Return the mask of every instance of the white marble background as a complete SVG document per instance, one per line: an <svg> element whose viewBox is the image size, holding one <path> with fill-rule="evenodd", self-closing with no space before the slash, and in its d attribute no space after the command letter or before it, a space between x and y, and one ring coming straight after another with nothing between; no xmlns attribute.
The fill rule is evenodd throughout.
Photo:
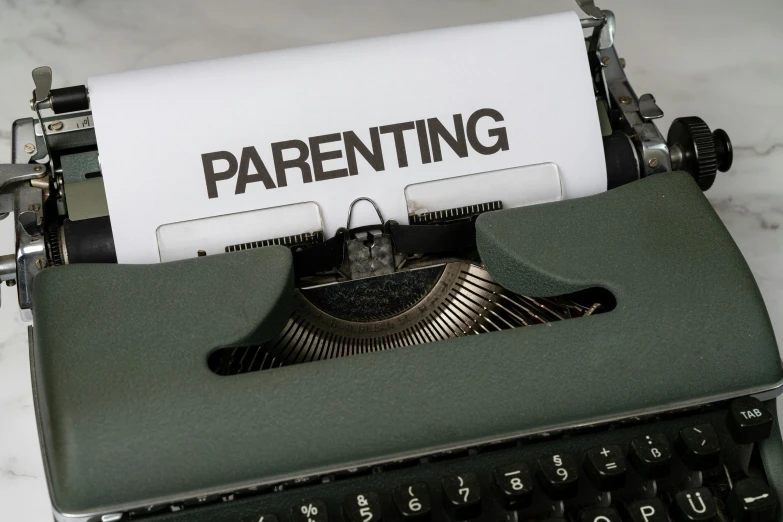
<svg viewBox="0 0 783 522"><path fill-rule="evenodd" d="M10 162L10 130L13 119L30 116L28 101L32 87L30 72L38 64L53 67L56 87L83 83L88 75L279 48L468 23L520 17L574 8L571 1L541 2L501 0L223 0L219 2L178 0L0 0L0 162ZM759 283L779 338L783 339L783 93L783 4L776 0L747 2L659 0L655 2L597 0L600 7L612 9L618 20L616 47L628 62L627 73L638 93L652 92L667 116L659 122L665 133L673 117L698 114L713 128L727 129L735 144L735 165L729 174L720 176L708 196L743 251ZM44 474L39 454L30 385L25 326L19 321L13 289L3 287L0 321L0 519L11 521L51 521ZM0 255L13 251L11 219L0 222Z"/></svg>

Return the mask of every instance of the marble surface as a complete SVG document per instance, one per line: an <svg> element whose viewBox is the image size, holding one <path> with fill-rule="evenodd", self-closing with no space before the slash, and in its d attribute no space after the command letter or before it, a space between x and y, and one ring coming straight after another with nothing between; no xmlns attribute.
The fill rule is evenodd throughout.
<svg viewBox="0 0 783 522"><path fill-rule="evenodd" d="M536 2L493 0L331 0L256 1L252 0L140 0L133 2L101 0L0 0L0 162L10 162L10 130L13 119L30 116L27 104L32 87L30 72L35 66L49 64L55 72L55 86L82 84L89 75L249 52L468 23L512 18L572 9L572 1ZM665 132L674 116L700 115L712 126L727 129L735 144L735 165L730 173L722 175L707 194L742 250L761 288L779 339L783 339L783 98L783 33L780 29L783 5L775 0L750 2L673 1L642 2L624 0L597 4L615 11L618 23L616 46L627 60L627 74L638 93L652 92L666 115L659 123ZM0 313L0 506L3 521L42 521L51 519L32 406L25 324L20 321L13 290L3 286ZM0 222L0 255L13 251L13 237L9 219Z"/></svg>

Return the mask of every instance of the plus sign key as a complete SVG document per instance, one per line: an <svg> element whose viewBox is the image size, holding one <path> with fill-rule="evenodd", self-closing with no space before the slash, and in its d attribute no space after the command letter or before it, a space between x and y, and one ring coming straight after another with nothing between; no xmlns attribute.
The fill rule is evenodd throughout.
<svg viewBox="0 0 783 522"><path fill-rule="evenodd" d="M588 476L595 486L601 491L609 491L621 488L625 484L626 464L622 449L619 445L611 445L601 446L590 449L586 454L584 466Z"/></svg>

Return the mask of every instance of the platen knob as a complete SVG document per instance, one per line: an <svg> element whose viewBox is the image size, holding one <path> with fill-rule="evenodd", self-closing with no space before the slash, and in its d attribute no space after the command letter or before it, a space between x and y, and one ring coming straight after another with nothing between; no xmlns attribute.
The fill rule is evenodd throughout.
<svg viewBox="0 0 783 522"><path fill-rule="evenodd" d="M731 142L726 132L720 128L711 133L707 124L699 117L693 116L678 118L673 121L668 133L667 140L669 145L673 170L683 170L691 174L697 182L700 188L705 191L711 187L714 182L717 171L725 172L731 167L733 159L733 150Z"/></svg>

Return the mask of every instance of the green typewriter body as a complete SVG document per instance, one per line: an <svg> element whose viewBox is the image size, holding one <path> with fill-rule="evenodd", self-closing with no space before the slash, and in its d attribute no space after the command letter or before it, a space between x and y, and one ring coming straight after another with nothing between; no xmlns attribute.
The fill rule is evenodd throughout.
<svg viewBox="0 0 783 522"><path fill-rule="evenodd" d="M783 456L773 400L783 376L773 332L758 288L737 247L691 176L678 172L654 176L594 197L487 213L476 220L476 239L482 265L498 285L518 295L579 297L589 288L602 307L578 317L361 353L343 352L321 361L312 351L296 360L279 355L280 364L225 371L213 361L216 353L266 350L296 311L292 254L282 246L151 266L73 264L44 271L36 278L31 360L42 448L55 513L59 520L266 520L371 522L375 520L518 520L560 518L605 522L628 518L639 521L736 519L761 520L777 515L775 497L780 494Z"/></svg>

